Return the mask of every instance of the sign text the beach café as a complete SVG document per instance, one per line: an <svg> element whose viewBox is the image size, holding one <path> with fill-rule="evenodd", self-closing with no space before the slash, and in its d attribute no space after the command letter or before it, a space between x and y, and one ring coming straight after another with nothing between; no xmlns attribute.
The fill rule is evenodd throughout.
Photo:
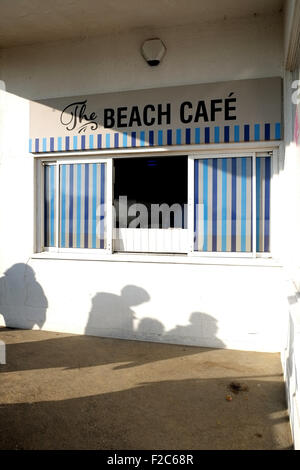
<svg viewBox="0 0 300 470"><path fill-rule="evenodd" d="M30 151L35 153L61 151L86 150L154 146L161 146L275 140L281 139L281 78L270 78L164 88L53 99L31 102L30 111Z"/></svg>

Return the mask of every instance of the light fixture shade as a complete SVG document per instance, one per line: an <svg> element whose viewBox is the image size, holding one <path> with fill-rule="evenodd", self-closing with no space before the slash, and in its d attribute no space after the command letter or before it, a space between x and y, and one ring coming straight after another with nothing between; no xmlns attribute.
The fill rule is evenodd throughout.
<svg viewBox="0 0 300 470"><path fill-rule="evenodd" d="M166 52L166 48L163 42L158 38L152 38L154 39L149 39L145 41L143 43L141 51L144 58L150 67L151 66L155 66L159 65Z"/></svg>

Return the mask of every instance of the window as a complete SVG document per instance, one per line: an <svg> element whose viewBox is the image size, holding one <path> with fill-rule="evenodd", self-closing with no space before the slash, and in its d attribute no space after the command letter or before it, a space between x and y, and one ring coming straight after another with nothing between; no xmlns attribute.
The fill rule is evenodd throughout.
<svg viewBox="0 0 300 470"><path fill-rule="evenodd" d="M106 163L96 163L90 164L86 164L64 164L60 166L60 175L59 198L60 203L59 220L59 233L60 247L65 248L99 248L103 249L106 247L105 226L105 205Z"/></svg>
<svg viewBox="0 0 300 470"><path fill-rule="evenodd" d="M271 157L257 157L256 160L256 252L270 252L270 196L271 174Z"/></svg>
<svg viewBox="0 0 300 470"><path fill-rule="evenodd" d="M270 253L270 222L272 162L271 153L243 154L144 157L75 160L75 158L42 163L40 177L43 199L39 211L41 219L41 250L55 251L112 252L186 253L197 255L249 256Z"/></svg>
<svg viewBox="0 0 300 470"><path fill-rule="evenodd" d="M114 251L125 252L176 253L187 253L188 247L187 212L188 162L187 156L180 156L164 157L119 158L115 160L114 165L115 174L114 183L114 207L116 211L116 237L114 241Z"/></svg>
<svg viewBox="0 0 300 470"><path fill-rule="evenodd" d="M108 182L108 162L82 163L56 163L44 163L44 247L48 248L69 249L98 249L107 250L110 245L108 238L107 215L111 212L108 207L108 187L112 187Z"/></svg>
<svg viewBox="0 0 300 470"><path fill-rule="evenodd" d="M250 253L254 250L253 243L253 234L255 225L255 252L270 252L270 193L271 171L271 156L258 156L224 157L194 159L194 252L225 252ZM255 194L255 208L254 205L253 194ZM256 178L252 178L255 172ZM255 188L252 187L255 180Z"/></svg>
<svg viewBox="0 0 300 470"><path fill-rule="evenodd" d="M145 217L140 217L136 224L136 228L186 228L185 214L187 202L188 168L187 163L187 156L174 156L176 157L140 158L124 158L116 159L114 163L115 176L114 181L114 203L117 208L121 197L127 198L127 203L129 210L132 205L136 205L136 208L145 209ZM116 227L128 228L134 226L135 214L129 216L124 220L119 220L119 211L116 211ZM172 209L169 214L165 214L161 210L156 219L155 207L165 205ZM133 209L130 213L135 213Z"/></svg>
<svg viewBox="0 0 300 470"><path fill-rule="evenodd" d="M46 164L44 167L44 247L52 247L56 246L56 226L57 222L56 205L56 189L57 185L56 178L56 165L52 164Z"/></svg>

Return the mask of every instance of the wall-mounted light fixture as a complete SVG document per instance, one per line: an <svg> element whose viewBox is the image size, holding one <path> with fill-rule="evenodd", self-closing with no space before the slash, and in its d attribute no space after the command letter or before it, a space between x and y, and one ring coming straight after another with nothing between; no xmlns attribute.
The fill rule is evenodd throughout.
<svg viewBox="0 0 300 470"><path fill-rule="evenodd" d="M163 42L158 38L155 38L151 39L145 40L143 44L141 49L142 55L150 67L151 66L155 66L159 65L166 51L166 48Z"/></svg>

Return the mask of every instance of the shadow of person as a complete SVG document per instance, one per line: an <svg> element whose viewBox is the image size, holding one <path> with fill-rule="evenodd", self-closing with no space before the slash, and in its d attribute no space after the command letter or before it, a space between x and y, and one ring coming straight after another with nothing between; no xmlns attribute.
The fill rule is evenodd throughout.
<svg viewBox="0 0 300 470"><path fill-rule="evenodd" d="M112 337L133 338L135 313L132 308L150 300L150 296L143 288L132 285L127 285L121 290L121 296L104 292L97 293L92 300L92 307L87 324L84 332L89 335L97 335L107 337Z"/></svg>
<svg viewBox="0 0 300 470"><path fill-rule="evenodd" d="M64 368L71 369L114 364L113 370L127 369L185 356L196 355L203 351L198 348L186 347L178 337L174 344L165 344L165 327L158 319L147 317L141 318L135 329L135 307L149 301L151 296L142 288L132 285L126 285L119 295L106 292L98 292L92 299L92 306L85 329L85 335L67 335L63 333L45 332L39 334L34 341L21 341L19 335L10 346L10 361L5 367L6 372L15 371L54 368ZM35 304L40 298L39 287L37 287L33 272L29 270L26 276L27 292L22 290L24 286L20 280L21 274L14 275L15 284L12 283L11 271L6 273L7 275L0 279L0 288L5 291L7 295L8 285L13 285L18 293L23 311L25 304ZM0 312L4 312L7 319L7 326L12 325L7 309L8 299L4 308L0 307ZM124 339L137 339L143 341L121 341L117 342L113 339L118 337ZM31 288L34 284L36 289ZM34 311L32 306L30 312Z"/></svg>
<svg viewBox="0 0 300 470"><path fill-rule="evenodd" d="M215 318L207 314L200 312L194 312L190 315L189 324L184 326L178 325L173 329L166 332L164 338L169 342L178 342L178 338L186 344L205 347L205 346L220 348L224 348L225 344L217 337L218 327L218 323Z"/></svg>
<svg viewBox="0 0 300 470"><path fill-rule="evenodd" d="M40 328L44 325L46 318L46 312L48 305L47 299L41 286L36 280L34 270L26 264L22 263L18 263L9 268L0 279L0 314L3 316L5 327L16 327L28 329L32 329L36 326Z"/></svg>
<svg viewBox="0 0 300 470"><path fill-rule="evenodd" d="M164 326L159 320L152 318L145 317L140 320L138 327L136 331L137 337L140 337L145 340L149 340L160 341L163 337L165 332L165 328Z"/></svg>

